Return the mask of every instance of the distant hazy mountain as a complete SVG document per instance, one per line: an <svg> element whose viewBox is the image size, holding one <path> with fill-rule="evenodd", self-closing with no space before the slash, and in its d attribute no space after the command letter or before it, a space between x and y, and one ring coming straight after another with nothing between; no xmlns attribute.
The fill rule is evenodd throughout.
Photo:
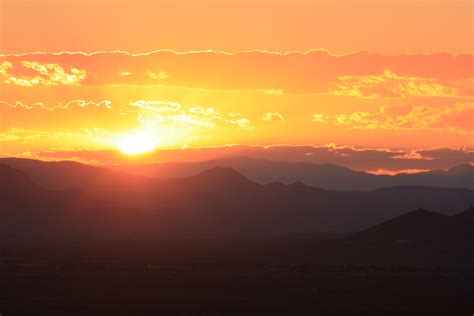
<svg viewBox="0 0 474 316"><path fill-rule="evenodd" d="M106 168L97 167L89 165L71 161L48 162L30 159L6 158L0 158L0 164L5 164L22 171L26 173L32 181L45 188L54 189L87 188L91 190L97 186L118 185L125 181L128 185L141 183L145 185L148 179L142 176L132 176L128 173L126 174L116 171L112 171Z"/></svg>
<svg viewBox="0 0 474 316"><path fill-rule="evenodd" d="M49 164L32 162L37 168L31 168L36 175L36 184L23 172L5 165L0 165L1 193L2 208L1 212L0 231L3 238L29 237L38 236L55 238L60 235L78 238L99 238L149 239L179 237L267 236L324 231L347 232L361 230L402 214L408 209L413 209L420 206L447 214L455 214L463 210L474 198L474 190L420 187L400 187L386 188L369 191L340 191L315 188L299 183L288 185L277 183L261 185L251 181L231 168L215 168L189 178L162 180L154 180L96 168L95 172L83 173L77 171L76 167L90 170L90 166L76 165L72 172L61 170L55 181L61 177L71 184L76 177L80 180L75 188L57 190L45 189L38 185L38 180L46 184L51 178L38 178L39 170L44 167L48 168ZM54 171L49 170L44 174L57 174L57 164L52 164Z"/></svg>
<svg viewBox="0 0 474 316"><path fill-rule="evenodd" d="M160 181L156 179L150 179L142 176L110 170L105 168L97 167L70 161L53 162L49 162L27 159L18 159L6 158L0 160L0 164L5 164L22 171L26 173L33 182L46 189L57 190L79 189L83 192L91 196L96 196L101 199L110 199L117 203L128 205L135 205L139 204L138 207L145 207L147 202L151 199L150 195L156 185Z"/></svg>
<svg viewBox="0 0 474 316"><path fill-rule="evenodd" d="M231 167L250 179L261 184L271 183L276 181L288 184L299 181L311 186L328 189L347 190L370 190L381 187L414 185L419 186L456 187L474 189L474 167L470 165L463 165L454 167L446 171L442 170L436 170L414 174L399 174L394 176L384 175L376 175L329 164L295 163L238 157L238 158L220 159L194 163L167 163L143 165L130 165L111 167L111 168L136 174L163 179L181 177L187 177L215 167Z"/></svg>
<svg viewBox="0 0 474 316"><path fill-rule="evenodd" d="M382 187L401 186L420 186L465 188L474 189L474 167L470 165L460 165L447 170L436 170L414 174L399 174L394 176L384 175L376 175L329 164L295 163L241 157L206 161L194 163L163 163L144 165L132 165L110 166L100 168L69 161L53 162L46 162L28 159L2 158L0 162L15 167L28 173L34 181L48 188L68 188L86 185L100 178L110 179L110 170L116 171L115 175L122 178L124 173L137 175L133 178L127 177L128 181L143 182L147 178L167 179L189 177L216 167L227 167L232 168L254 182L265 184L276 182L287 184L298 182L314 187L339 190L371 190Z"/></svg>
<svg viewBox="0 0 474 316"><path fill-rule="evenodd" d="M32 182L26 174L16 169L0 164L0 240L30 240L52 239L60 241L66 239L86 240L91 239L116 238L125 231L119 228L124 226L125 213L128 220L131 210L124 211L125 209L116 203L88 196L79 190L51 190L45 189Z"/></svg>

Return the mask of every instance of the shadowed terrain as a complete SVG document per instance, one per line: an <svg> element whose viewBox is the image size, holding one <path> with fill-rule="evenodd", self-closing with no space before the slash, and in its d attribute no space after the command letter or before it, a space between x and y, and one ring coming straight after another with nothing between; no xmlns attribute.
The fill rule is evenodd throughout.
<svg viewBox="0 0 474 316"><path fill-rule="evenodd" d="M474 309L474 208L466 209L473 197L473 190L409 186L390 187L367 191L343 191L314 188L300 182L285 184L279 182L263 185L252 181L233 169L225 167L216 167L193 176L163 180L69 162L46 163L26 161L13 167L0 163L0 217L0 313L19 315L45 312L49 315L134 315L167 314L190 315L298 314L303 315L346 315L350 313L373 315L427 314L431 315L468 314Z"/></svg>
<svg viewBox="0 0 474 316"><path fill-rule="evenodd" d="M474 192L466 189L419 187L399 187L383 188L370 191L340 191L315 188L299 183L288 185L277 183L261 185L251 181L232 169L218 167L187 178L157 180L96 168L87 173L77 172L79 180L74 186L71 182L77 175L67 169L62 170L63 183L58 176L55 181L68 189L55 190L42 188L21 171L2 164L0 171L4 180L2 184L4 227L2 231L3 238L24 238L20 235L31 234L29 238L50 238L55 228L72 238L143 239L198 237L221 237L270 236L321 231L348 232L361 230L420 206L449 215L459 212L466 208L474 196ZM50 177L35 180L41 182L49 181ZM78 168L94 168L87 166L79 165ZM38 223L47 223L47 229Z"/></svg>

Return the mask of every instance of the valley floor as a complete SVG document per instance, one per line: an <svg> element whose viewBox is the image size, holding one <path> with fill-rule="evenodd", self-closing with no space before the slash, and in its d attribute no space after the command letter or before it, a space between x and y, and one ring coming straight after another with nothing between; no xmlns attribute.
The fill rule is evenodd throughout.
<svg viewBox="0 0 474 316"><path fill-rule="evenodd" d="M253 260L238 260L245 253L238 249L234 253L235 257L219 256L219 251L215 251L205 260L192 254L191 250L179 253L160 255L159 247L142 245L139 251L127 249L130 245L116 246L104 251L94 247L72 244L65 250L66 245L55 245L3 247L0 268L0 315L215 315L460 315L471 315L474 311L474 270L428 267L424 268L387 266L355 265L325 265L275 262L273 258Z"/></svg>

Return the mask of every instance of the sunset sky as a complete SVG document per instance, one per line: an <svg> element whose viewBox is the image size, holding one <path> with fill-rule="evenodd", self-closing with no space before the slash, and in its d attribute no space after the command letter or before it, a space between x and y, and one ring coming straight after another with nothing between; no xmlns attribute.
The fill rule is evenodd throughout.
<svg viewBox="0 0 474 316"><path fill-rule="evenodd" d="M474 92L473 1L424 0L334 1L287 0L273 1L184 1L91 1L26 1L0 0L0 156L15 156L50 160L69 159L96 164L111 164L131 162L194 161L223 157L244 156L279 160L333 163L356 169L377 172L445 168L474 161ZM142 149L153 150L145 154L130 155Z"/></svg>

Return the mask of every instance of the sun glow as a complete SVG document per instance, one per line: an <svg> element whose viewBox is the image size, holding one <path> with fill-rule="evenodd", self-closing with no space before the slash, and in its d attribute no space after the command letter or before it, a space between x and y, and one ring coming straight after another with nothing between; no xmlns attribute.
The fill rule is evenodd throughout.
<svg viewBox="0 0 474 316"><path fill-rule="evenodd" d="M146 131L136 131L122 136L117 140L117 144L121 152L128 155L134 155L143 153L148 152L154 150L157 146L152 136Z"/></svg>

